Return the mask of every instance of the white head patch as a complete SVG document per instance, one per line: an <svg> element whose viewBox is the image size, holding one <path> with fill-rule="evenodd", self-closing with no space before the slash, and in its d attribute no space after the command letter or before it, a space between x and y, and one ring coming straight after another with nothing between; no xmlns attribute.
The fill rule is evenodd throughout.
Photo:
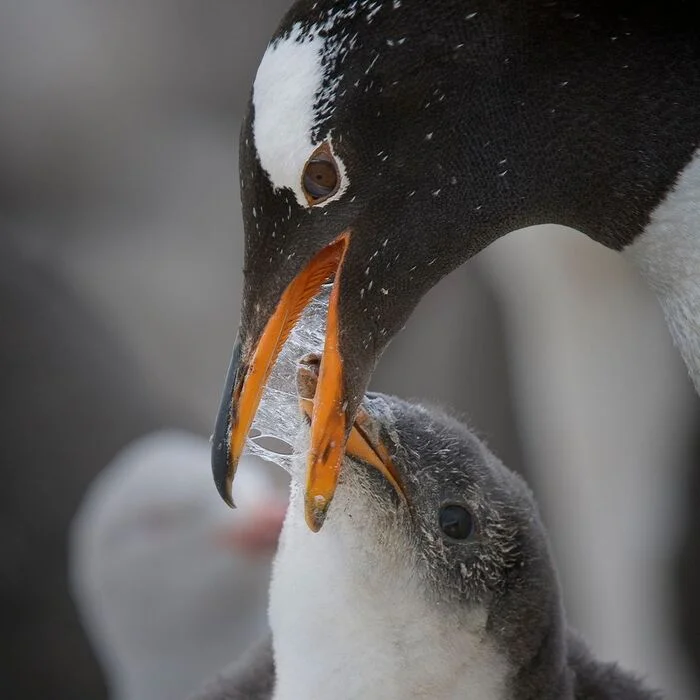
<svg viewBox="0 0 700 700"><path fill-rule="evenodd" d="M260 161L276 190L287 188L293 191L299 204L304 207L310 206L302 189L302 176L305 163L320 144L313 136L316 128L331 112L341 78L339 66L356 44L359 35L350 28L350 21L358 17L370 25L383 8L398 10L402 4L396 0L355 0L349 3L336 3L320 13L314 26L294 24L288 34L271 42L258 69L253 90L254 119L253 136ZM339 170L340 185L335 194L314 206L323 206L341 197L349 184L345 167L333 150L333 145L328 137L329 144Z"/></svg>
<svg viewBox="0 0 700 700"><path fill-rule="evenodd" d="M304 28L298 23L293 26L289 34L271 43L262 60L255 79L253 91L254 119L253 134L258 156L275 189L287 188L293 191L300 206L310 207L302 188L302 175L305 163L320 144L312 136L320 121L330 113L340 77L329 78L326 73L331 63L340 56L344 56L354 44L354 37L336 36L332 39L321 36L319 30L331 27L340 17L335 15L313 29ZM322 206L340 197L348 186L346 170L339 158L333 153L339 170L340 186L335 194L317 206Z"/></svg>
<svg viewBox="0 0 700 700"><path fill-rule="evenodd" d="M302 36L299 27L295 26L291 34L269 46L259 67L253 89L253 102L255 111L253 130L255 144L262 167L266 170L275 189L291 188L301 206L308 206L301 185L302 171L307 160L315 148L312 138L316 97L322 85L323 73L321 62L323 39L316 37Z"/></svg>

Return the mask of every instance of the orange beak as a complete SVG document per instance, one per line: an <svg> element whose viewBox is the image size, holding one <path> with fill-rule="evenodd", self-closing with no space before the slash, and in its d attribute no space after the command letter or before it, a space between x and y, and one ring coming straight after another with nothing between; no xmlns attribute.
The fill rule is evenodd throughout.
<svg viewBox="0 0 700 700"><path fill-rule="evenodd" d="M236 467L272 368L284 344L308 303L318 294L322 285L334 277L334 283L329 302L324 350L313 409L311 438L307 477L307 520L311 528L316 531L320 528L334 493L348 435L343 395L343 365L339 350L339 320L338 316L339 282L344 258L351 234L347 231L318 253L286 288L274 312L267 322L256 346L241 362L232 391L226 450L225 474L218 474L215 465L215 478L220 491L227 502L232 505L231 489Z"/></svg>
<svg viewBox="0 0 700 700"><path fill-rule="evenodd" d="M378 439L373 438L371 434L379 432L371 429L373 419L361 404L358 410L346 444L345 453L377 469L386 479L402 499L407 500L402 485L388 450ZM311 355L301 359L297 372L297 384L300 408L312 425L317 410L318 390L320 379L318 368L319 360L317 356ZM326 513L325 509L319 522L317 518L316 504L310 496L311 472L307 476L307 488L305 506L305 512L307 523L312 530L318 531L322 525ZM331 500L336 487L338 471L333 472L334 478L330 493Z"/></svg>

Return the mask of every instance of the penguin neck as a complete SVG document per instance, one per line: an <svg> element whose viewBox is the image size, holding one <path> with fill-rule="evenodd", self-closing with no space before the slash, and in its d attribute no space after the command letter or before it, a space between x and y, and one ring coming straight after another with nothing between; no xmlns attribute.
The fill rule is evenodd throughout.
<svg viewBox="0 0 700 700"><path fill-rule="evenodd" d="M490 642L486 629L487 611L481 607L465 613L426 599L402 556L387 566L391 552L369 550L356 539L367 535L365 515L347 504L339 493L322 531L312 534L304 523L302 494L293 492L275 563L271 587L269 612L273 637L276 677L274 700L294 700L321 694L341 700L360 697L369 700L397 700L411 697L441 700L464 698L465 687L481 700L501 700L507 697L508 662Z"/></svg>
<svg viewBox="0 0 700 700"><path fill-rule="evenodd" d="M654 210L644 231L624 252L641 273L658 297L673 338L687 366L696 389L700 394L700 152L698 152L681 174L666 198Z"/></svg>
<svg viewBox="0 0 700 700"><path fill-rule="evenodd" d="M640 5L625 18L598 6L583 5L566 20L555 2L547 9L535 9L542 31L549 29L534 55L511 46L500 96L504 101L493 120L478 114L483 154L493 162L503 163L503 170L481 180L479 196L489 204L470 215L469 224L474 231L497 230L500 234L533 225L554 223L574 228L605 246L626 254L658 297L671 332L696 387L700 393L700 148L700 67L694 21L679 4L656 25L652 10ZM534 30L515 22L508 36L529 36ZM493 239L487 234L477 242L476 248ZM649 35L648 26L657 26L658 34Z"/></svg>
<svg viewBox="0 0 700 700"><path fill-rule="evenodd" d="M554 223L574 228L609 248L626 253L660 299L671 333L700 392L700 151L700 55L697 47L696 24L690 5L673 2L661 18L653 5L629 4L622 13L616 4L574 2L565 10L560 3L522 2L518 10L493 2L487 18L481 13L473 17L474 34L455 54L455 66L445 104L444 120L435 133L455 133L454 124L468 125L444 146L440 162L450 163L454 152L464 152L468 179L467 205L441 202L439 206L462 206L461 211L448 213L465 224L459 243L465 259L500 235L532 225ZM479 18L492 23L492 34L479 32ZM472 50L472 60L459 64L460 52ZM475 65L491 79L474 80ZM469 99L464 99L463 86L469 85Z"/></svg>

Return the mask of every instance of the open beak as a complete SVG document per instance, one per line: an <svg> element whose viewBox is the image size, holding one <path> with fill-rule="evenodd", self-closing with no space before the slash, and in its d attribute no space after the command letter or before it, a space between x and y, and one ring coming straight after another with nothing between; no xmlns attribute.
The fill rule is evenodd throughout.
<svg viewBox="0 0 700 700"><path fill-rule="evenodd" d="M339 349L339 283L344 257L351 237L348 230L317 253L287 287L254 348L243 348L238 340L235 346L213 440L212 465L216 485L221 497L232 506L231 490L236 468L268 378L282 347L306 306L319 292L322 285L334 277L334 283L329 302L324 350L318 378L318 386L312 412L312 425L307 476L307 519L312 530L319 530L334 493L348 435L344 395L343 364Z"/></svg>
<svg viewBox="0 0 700 700"><path fill-rule="evenodd" d="M377 469L391 485L402 500L406 500L405 493L387 447L379 439L379 430L373 429L373 417L360 405L348 437L345 452L349 456L362 461ZM313 426L315 403L320 382L319 370L320 358L314 354L301 359L297 371L297 388L301 410ZM311 472L307 476L307 487L305 503L305 514L307 523L312 530L318 531L323 523L325 512L319 521L313 494L310 490L311 482ZM333 484L334 492L338 474Z"/></svg>

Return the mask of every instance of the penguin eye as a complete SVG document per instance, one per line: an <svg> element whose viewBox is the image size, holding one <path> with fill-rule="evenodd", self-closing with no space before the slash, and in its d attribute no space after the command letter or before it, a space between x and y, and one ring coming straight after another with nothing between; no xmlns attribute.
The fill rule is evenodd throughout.
<svg viewBox="0 0 700 700"><path fill-rule="evenodd" d="M439 524L442 531L447 537L457 540L466 540L473 534L474 527L472 514L468 510L461 506L457 505L446 505L441 508L439 512Z"/></svg>
<svg viewBox="0 0 700 700"><path fill-rule="evenodd" d="M340 177L335 161L326 148L321 148L314 153L305 166L302 181L302 187L310 205L314 205L323 201L335 193L338 189Z"/></svg>

